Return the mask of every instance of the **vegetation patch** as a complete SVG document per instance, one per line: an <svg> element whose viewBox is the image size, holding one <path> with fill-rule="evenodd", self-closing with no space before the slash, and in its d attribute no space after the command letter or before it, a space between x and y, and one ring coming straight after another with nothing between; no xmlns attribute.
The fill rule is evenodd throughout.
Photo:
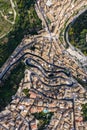
<svg viewBox="0 0 87 130"><path fill-rule="evenodd" d="M0 0L0 37L1 37L7 33L9 32L13 25L6 20L10 20L13 21L14 19L14 15L11 4L9 0Z"/></svg>
<svg viewBox="0 0 87 130"><path fill-rule="evenodd" d="M27 96L25 97L29 97L30 96L29 91L29 89L27 88L22 90L24 91L22 92Z"/></svg>
<svg viewBox="0 0 87 130"><path fill-rule="evenodd" d="M2 36L4 35L11 30L12 26L12 25L5 20L4 19L0 14L0 37L4 37Z"/></svg>
<svg viewBox="0 0 87 130"><path fill-rule="evenodd" d="M17 5L16 9L17 13L17 17L15 23L15 24L12 29L8 34L9 35L7 35L1 39L0 40L0 67L2 66L7 59L12 53L14 50L24 37L25 35L30 34L37 34L37 31L41 29L41 21L38 17L35 10L34 5L35 1L34 0L30 1L32 0L16 0Z"/></svg>
<svg viewBox="0 0 87 130"><path fill-rule="evenodd" d="M35 118L39 121L38 126L38 130L42 130L46 129L47 126L50 122L51 118L53 114L53 112L49 112L45 113L43 112L39 112L41 113L35 113L33 114Z"/></svg>
<svg viewBox="0 0 87 130"><path fill-rule="evenodd" d="M2 86L0 88L0 112L7 104L8 106L8 104L12 99L12 94L13 96L16 92L18 88L19 84L21 80L24 76L25 65L22 63L19 64L12 70L10 75L9 76L4 82Z"/></svg>
<svg viewBox="0 0 87 130"><path fill-rule="evenodd" d="M86 55L87 55L87 11L86 11L78 17L71 26L69 30L69 40L71 44L75 46L75 47L79 49Z"/></svg>
<svg viewBox="0 0 87 130"><path fill-rule="evenodd" d="M84 114L82 114L84 121L87 121L87 103L83 104L82 105L82 113Z"/></svg>

